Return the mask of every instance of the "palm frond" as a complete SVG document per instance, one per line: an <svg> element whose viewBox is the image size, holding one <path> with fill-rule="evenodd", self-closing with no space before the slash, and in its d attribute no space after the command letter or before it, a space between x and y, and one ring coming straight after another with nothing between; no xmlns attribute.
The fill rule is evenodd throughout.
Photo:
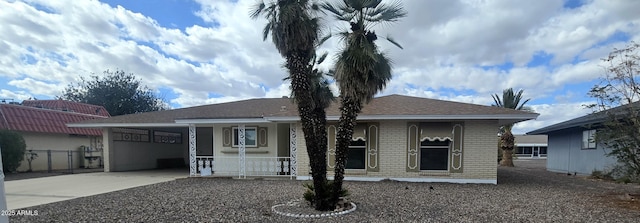
<svg viewBox="0 0 640 223"><path fill-rule="evenodd" d="M382 4L378 7L368 12L365 18L367 21L376 23L379 22L396 22L401 18L406 17L408 13L404 10L400 2L396 2L389 4Z"/></svg>
<svg viewBox="0 0 640 223"><path fill-rule="evenodd" d="M385 36L385 39L396 46L401 49L402 49L404 48L389 35L388 34L386 38Z"/></svg>
<svg viewBox="0 0 640 223"><path fill-rule="evenodd" d="M325 52L317 59L316 64L321 64L323 61L324 63L324 61L328 55L328 52Z"/></svg>
<svg viewBox="0 0 640 223"><path fill-rule="evenodd" d="M501 107L518 110L522 110L525 108L525 104L531 100L529 99L525 99L527 100L522 101L523 97L523 91L522 89L520 90L516 93L514 93L513 88L509 88L504 90L503 91L502 99L501 100L498 94L492 95L492 96L494 100L495 106Z"/></svg>
<svg viewBox="0 0 640 223"><path fill-rule="evenodd" d="M263 41L267 39L272 29L272 23L268 22L263 29Z"/></svg>
<svg viewBox="0 0 640 223"><path fill-rule="evenodd" d="M250 17L253 19L257 19L262 13L266 6L264 2L260 2L251 7Z"/></svg>

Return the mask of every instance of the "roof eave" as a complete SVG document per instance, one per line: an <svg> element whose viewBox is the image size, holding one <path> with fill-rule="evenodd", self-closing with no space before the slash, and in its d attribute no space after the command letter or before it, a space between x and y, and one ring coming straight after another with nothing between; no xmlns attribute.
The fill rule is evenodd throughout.
<svg viewBox="0 0 640 223"><path fill-rule="evenodd" d="M241 124L262 123L266 123L271 122L265 118L235 118L233 119L178 119L174 121L178 124L184 124L188 125L189 124L221 124L226 123Z"/></svg>
<svg viewBox="0 0 640 223"><path fill-rule="evenodd" d="M70 123L72 124L67 124L68 127L81 128L95 128L116 127L187 127L188 125L189 124L181 123Z"/></svg>
<svg viewBox="0 0 640 223"><path fill-rule="evenodd" d="M359 120L501 120L501 124L507 124L519 122L533 119L537 118L539 114L534 113L530 114L506 115L361 115L356 118ZM284 117L266 117L265 119L272 122L285 122L300 121L300 118L297 116L290 116ZM339 121L339 116L327 116L327 121Z"/></svg>

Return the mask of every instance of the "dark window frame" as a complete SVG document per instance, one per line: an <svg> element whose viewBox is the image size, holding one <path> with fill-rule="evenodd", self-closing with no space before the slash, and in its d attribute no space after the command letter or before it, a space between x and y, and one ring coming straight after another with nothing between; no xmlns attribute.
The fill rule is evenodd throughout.
<svg viewBox="0 0 640 223"><path fill-rule="evenodd" d="M250 126L252 127L245 127L245 147L248 148L258 148L258 127L254 126ZM237 125L234 128L233 126L231 131L232 136L232 140L231 145L234 149L239 147L238 139L239 141L238 129ZM248 130L254 131L253 132L254 140L254 144L247 144L247 136Z"/></svg>
<svg viewBox="0 0 640 223"><path fill-rule="evenodd" d="M425 140L420 143L419 160L419 167L420 171L449 171L451 166L450 162L451 156L451 140L447 139L443 141L437 140ZM429 155L428 152L433 153L430 155L442 156L442 154L446 154L444 162L442 160L438 160L439 163L435 164L431 162L422 163L434 157L425 157L425 155ZM442 159L441 157L438 159Z"/></svg>
<svg viewBox="0 0 640 223"><path fill-rule="evenodd" d="M352 140L347 152L347 161L345 165L345 169L352 170L366 170L367 152L367 141L365 140L359 139L361 140ZM357 151L363 153L358 155L362 156L362 161L359 166L358 164L356 167L352 161L351 164L350 166L349 160L354 160L349 158L350 157L354 158L353 157L355 153L354 152Z"/></svg>

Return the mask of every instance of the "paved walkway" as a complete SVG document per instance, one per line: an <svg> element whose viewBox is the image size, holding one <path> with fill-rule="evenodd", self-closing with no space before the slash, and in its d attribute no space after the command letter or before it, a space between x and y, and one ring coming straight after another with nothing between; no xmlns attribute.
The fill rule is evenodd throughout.
<svg viewBox="0 0 640 223"><path fill-rule="evenodd" d="M188 170L184 169L178 170L159 170L104 173L106 172L76 174L46 177L11 181L5 182L5 191L7 202L8 210L22 209L28 207L88 196L126 189L136 187L163 182L174 180L180 178L188 177Z"/></svg>

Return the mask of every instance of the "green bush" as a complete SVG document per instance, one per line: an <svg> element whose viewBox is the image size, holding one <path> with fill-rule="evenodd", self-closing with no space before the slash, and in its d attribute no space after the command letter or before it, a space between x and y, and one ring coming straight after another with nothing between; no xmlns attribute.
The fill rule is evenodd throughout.
<svg viewBox="0 0 640 223"><path fill-rule="evenodd" d="M0 130L0 146L2 158L3 169L5 173L12 172L16 172L16 169L20 166L21 162L24 158L24 156L26 149L26 145L24 139L21 135L16 132L7 130Z"/></svg>

